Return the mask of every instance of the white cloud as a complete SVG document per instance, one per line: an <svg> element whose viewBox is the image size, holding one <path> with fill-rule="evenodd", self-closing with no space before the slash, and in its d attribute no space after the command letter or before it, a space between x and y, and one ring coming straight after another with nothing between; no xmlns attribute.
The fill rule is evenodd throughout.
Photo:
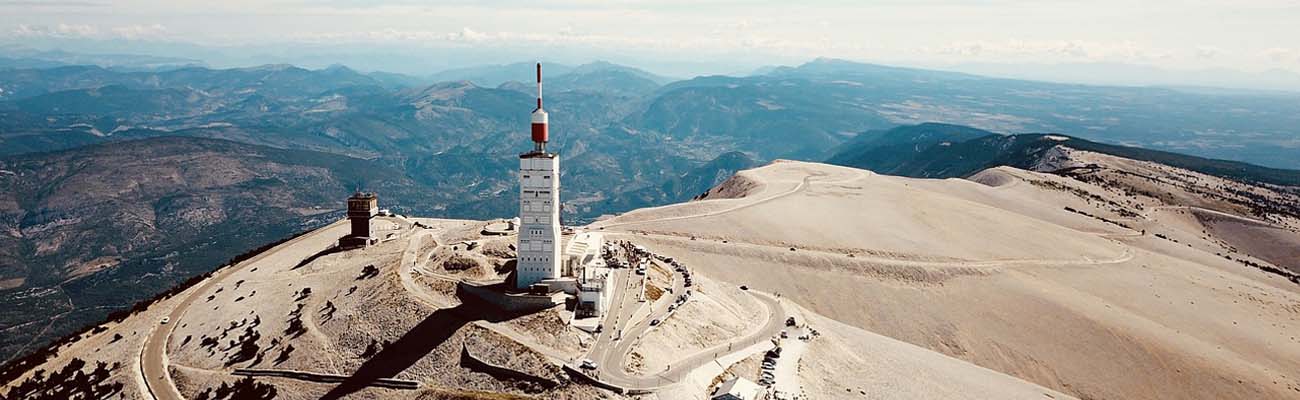
<svg viewBox="0 0 1300 400"><path fill-rule="evenodd" d="M133 39L156 39L167 33L167 28L161 24L143 25L132 25L117 27L111 29L112 34L120 38Z"/></svg>
<svg viewBox="0 0 1300 400"><path fill-rule="evenodd" d="M1300 49L1292 48L1273 47L1264 50L1262 55L1267 59L1277 63L1287 64L1296 63L1300 63Z"/></svg>
<svg viewBox="0 0 1300 400"><path fill-rule="evenodd" d="M918 51L923 54L964 58L989 59L1010 58L1014 59L1037 58L1047 58L1055 60L1082 61L1090 62L1111 61L1138 62L1165 59L1171 57L1171 52L1146 47L1131 41L1105 42L1081 40L1007 40L1003 41L959 41L936 47L923 47Z"/></svg>
<svg viewBox="0 0 1300 400"><path fill-rule="evenodd" d="M47 37L70 38L79 38L92 37L98 34L99 30L95 27L90 25L68 24L61 23L54 26L32 25L20 24L12 32L15 37Z"/></svg>
<svg viewBox="0 0 1300 400"><path fill-rule="evenodd" d="M103 39L110 38L133 39L156 39L167 31L166 26L159 24L143 25L137 24L104 28L92 25L60 23L52 26L19 24L11 32L11 36L19 38L59 38L82 39Z"/></svg>
<svg viewBox="0 0 1300 400"><path fill-rule="evenodd" d="M1218 57L1225 52L1223 49L1215 46L1198 46L1195 51L1195 56L1200 59L1209 60L1214 59Z"/></svg>

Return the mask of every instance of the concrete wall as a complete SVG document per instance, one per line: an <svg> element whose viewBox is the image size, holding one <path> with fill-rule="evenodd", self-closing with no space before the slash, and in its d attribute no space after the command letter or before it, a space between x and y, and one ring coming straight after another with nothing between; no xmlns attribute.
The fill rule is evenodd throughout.
<svg viewBox="0 0 1300 400"><path fill-rule="evenodd" d="M538 311L553 307L557 305L564 304L566 295L561 292L546 295L510 294L504 292L500 283L494 284L486 284L462 281L458 283L458 291L472 296L506 311L515 312L527 312Z"/></svg>

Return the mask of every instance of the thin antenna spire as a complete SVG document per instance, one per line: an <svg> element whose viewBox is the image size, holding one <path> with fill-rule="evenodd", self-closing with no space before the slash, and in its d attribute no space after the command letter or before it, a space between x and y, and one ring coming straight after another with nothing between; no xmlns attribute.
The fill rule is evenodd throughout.
<svg viewBox="0 0 1300 400"><path fill-rule="evenodd" d="M542 67L540 62L536 63L537 87L537 108L540 109L542 108Z"/></svg>

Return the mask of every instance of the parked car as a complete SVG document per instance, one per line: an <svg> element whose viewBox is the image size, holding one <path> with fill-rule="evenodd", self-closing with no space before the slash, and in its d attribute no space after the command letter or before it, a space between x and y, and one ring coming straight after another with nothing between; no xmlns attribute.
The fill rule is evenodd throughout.
<svg viewBox="0 0 1300 400"><path fill-rule="evenodd" d="M788 317L785 324L790 327L796 326L796 321L794 317L790 316L791 317Z"/></svg>
<svg viewBox="0 0 1300 400"><path fill-rule="evenodd" d="M749 290L749 288L745 285L741 285L739 288L742 290Z"/></svg>
<svg viewBox="0 0 1300 400"><path fill-rule="evenodd" d="M592 370L597 369L598 366L597 363L590 359L583 359L581 363L580 367L584 369L590 369Z"/></svg>
<svg viewBox="0 0 1300 400"><path fill-rule="evenodd" d="M170 318L166 316L161 319L160 324L168 324L170 320Z"/></svg>

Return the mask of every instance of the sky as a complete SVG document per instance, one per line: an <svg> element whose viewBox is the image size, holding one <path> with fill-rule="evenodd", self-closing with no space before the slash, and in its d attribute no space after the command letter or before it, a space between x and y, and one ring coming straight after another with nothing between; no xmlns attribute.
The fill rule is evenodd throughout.
<svg viewBox="0 0 1300 400"><path fill-rule="evenodd" d="M1178 1L1148 0L1111 1L929 0L840 1L836 0L766 1L710 0L418 1L342 0L324 1L266 0L188 1L0 0L0 41L11 44L124 43L191 43L233 54L256 48L263 54L375 52L385 52L426 63L428 68L458 66L456 60L437 59L439 55L466 58L460 62L507 62L545 56L653 62L665 69L687 71L693 66L719 73L765 65L794 63L820 57L920 66L983 64L1024 65L1088 63L1140 65L1179 70L1228 69L1255 73L1272 70L1300 73L1300 0Z"/></svg>

